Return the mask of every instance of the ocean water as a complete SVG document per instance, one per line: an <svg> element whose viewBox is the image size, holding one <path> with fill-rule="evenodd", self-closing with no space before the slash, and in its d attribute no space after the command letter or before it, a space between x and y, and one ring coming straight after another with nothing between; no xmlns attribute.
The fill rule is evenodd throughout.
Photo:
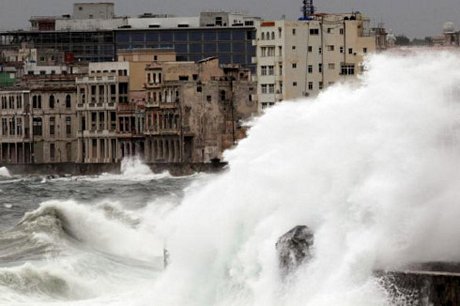
<svg viewBox="0 0 460 306"><path fill-rule="evenodd" d="M460 54L408 50L403 52L382 54L370 57L366 64L367 71L357 82L335 85L314 99L281 103L251 123L250 135L234 149L224 154L230 166L221 174L173 178L166 173L154 175L137 160L124 161L122 175L57 178L12 176L6 169L0 169L0 305L189 305L193 306L282 305L406 305L404 296L389 296L380 280L373 275L374 269L397 269L411 263L460 260L460 145ZM297 225L308 225L314 232L313 257L288 276L281 276L275 246L278 237ZM169 255L166 269L163 256L165 248Z"/></svg>

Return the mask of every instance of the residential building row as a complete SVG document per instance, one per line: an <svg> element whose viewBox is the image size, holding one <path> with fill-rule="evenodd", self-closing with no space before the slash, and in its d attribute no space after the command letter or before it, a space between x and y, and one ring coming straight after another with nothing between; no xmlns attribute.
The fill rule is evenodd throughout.
<svg viewBox="0 0 460 306"><path fill-rule="evenodd" d="M236 65L221 65L215 57L196 62L178 62L173 51L158 50L122 51L119 62L91 63L86 74L46 75L27 75L23 78L28 87L0 90L0 163L5 164L74 162L79 163L113 163L130 156L141 156L145 161L153 163L201 163L220 159L222 152L236 143L245 133L241 123L257 113L257 103L254 99L256 88L249 70Z"/></svg>

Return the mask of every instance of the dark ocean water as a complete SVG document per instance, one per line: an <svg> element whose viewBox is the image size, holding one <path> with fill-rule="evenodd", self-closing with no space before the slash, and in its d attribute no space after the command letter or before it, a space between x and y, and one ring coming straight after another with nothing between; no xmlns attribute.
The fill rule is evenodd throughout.
<svg viewBox="0 0 460 306"><path fill-rule="evenodd" d="M104 175L81 177L10 176L4 170L0 180L0 305L22 304L26 305L71 304L100 305L105 303L126 305L126 296L152 282L163 268L163 247L160 241L155 240L155 222L179 204L187 187L196 180L197 176L176 178L166 174L152 174L140 164L135 164L121 175Z"/></svg>

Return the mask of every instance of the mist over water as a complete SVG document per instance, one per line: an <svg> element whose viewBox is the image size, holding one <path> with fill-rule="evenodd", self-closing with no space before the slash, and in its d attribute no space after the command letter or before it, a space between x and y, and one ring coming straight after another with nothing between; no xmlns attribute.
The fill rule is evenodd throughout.
<svg viewBox="0 0 460 306"><path fill-rule="evenodd" d="M224 154L230 165L222 174L176 178L166 174L154 174L138 160L124 161L120 175L50 179L0 176L0 225L0 304L58 305L265 305L391 305L391 298L371 271L377 269L397 269L416 262L460 260L460 170L460 55L447 52L408 51L400 54L383 54L371 57L366 64L368 70L356 83L335 85L314 99L281 103L253 122L248 137L233 150ZM281 276L275 245L279 237L296 225L308 225L315 234L313 258L286 277ZM163 247L169 251L169 265L163 270Z"/></svg>

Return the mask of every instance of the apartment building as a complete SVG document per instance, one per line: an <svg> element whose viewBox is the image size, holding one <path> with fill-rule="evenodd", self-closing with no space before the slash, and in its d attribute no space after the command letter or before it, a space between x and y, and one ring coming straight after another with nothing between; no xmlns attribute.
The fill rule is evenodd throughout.
<svg viewBox="0 0 460 306"><path fill-rule="evenodd" d="M29 76L27 89L6 89L0 91L0 121L2 122L0 134L0 140L1 146L0 159L2 163L22 164L27 163L54 163L73 162L76 157L76 114L75 110L76 102L75 84L73 77L53 76Z"/></svg>
<svg viewBox="0 0 460 306"><path fill-rule="evenodd" d="M88 163L109 163L119 161L122 157L118 149L117 134L117 105L120 103L128 103L129 99L128 95L129 91L129 62L115 62L111 63L91 63L89 66L89 73L85 76L76 77L77 106L76 110L78 125L78 149L77 162Z"/></svg>
<svg viewBox="0 0 460 306"><path fill-rule="evenodd" d="M370 28L369 19L360 13L352 13L350 14L316 14L305 20L291 21L286 20L264 21L257 26L257 36L254 43L257 49L254 61L257 65L257 73L259 105L262 109L283 100L289 100L317 95L321 90L335 83L355 76L363 70L362 62L366 55L377 50L377 43L381 40L374 30Z"/></svg>
<svg viewBox="0 0 460 306"><path fill-rule="evenodd" d="M30 110L30 90L24 89L15 89L11 90L4 90L0 91L0 120L1 124L0 129L0 163L29 163L33 162L33 158L32 125L32 118Z"/></svg>
<svg viewBox="0 0 460 306"><path fill-rule="evenodd" d="M257 103L254 98L256 86L251 80L251 71L235 66L220 66L218 59L214 57L197 62L155 62L146 67L146 81L147 101L145 107L145 158L147 162L161 163L166 162L207 162L220 159L223 151L231 146L244 135L244 129L240 126L240 122L257 113Z"/></svg>

